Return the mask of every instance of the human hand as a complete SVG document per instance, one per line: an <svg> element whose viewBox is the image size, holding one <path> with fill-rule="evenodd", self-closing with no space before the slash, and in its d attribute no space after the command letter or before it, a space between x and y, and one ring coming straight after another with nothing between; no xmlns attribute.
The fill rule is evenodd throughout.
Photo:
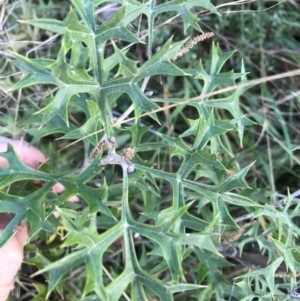
<svg viewBox="0 0 300 301"><path fill-rule="evenodd" d="M8 297L10 292L14 286L14 279L22 263L23 259L23 248L27 241L28 237L28 228L26 223L23 223L16 229L15 234L12 238L4 247L0 248L0 301L5 301ZM13 215L2 213L0 215L0 235L11 220Z"/></svg>
<svg viewBox="0 0 300 301"><path fill-rule="evenodd" d="M0 301L5 301L8 297L11 290L14 286L14 279L23 261L23 249L28 239L28 227L26 223L23 223L15 229L15 234L5 246L0 249ZM8 143L12 145L22 161L28 166L37 169L41 163L45 162L48 158L41 151L34 147L29 145L26 141L18 140L13 140L0 136L0 153L6 151ZM0 213L0 235L13 217L13 215L5 213ZM52 190L56 193L61 193L64 191L64 187L59 183L54 185ZM0 167L8 167L9 165L8 161L4 158L0 156ZM68 201L78 201L78 197L74 196Z"/></svg>

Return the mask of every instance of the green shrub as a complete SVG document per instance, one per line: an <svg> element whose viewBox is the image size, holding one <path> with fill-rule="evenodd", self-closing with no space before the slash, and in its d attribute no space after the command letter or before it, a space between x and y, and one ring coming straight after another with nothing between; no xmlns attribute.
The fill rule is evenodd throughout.
<svg viewBox="0 0 300 301"><path fill-rule="evenodd" d="M177 0L159 3L119 0L119 9L107 21L102 12L107 2L99 0L70 0L72 6L65 17L67 6L63 5L62 18L35 18L20 21L23 27L51 37L51 31L60 36L59 46L53 44L53 52L49 56L43 50L40 57L12 52L14 65L25 74L11 89L12 93L23 92L26 109L20 116L19 132L25 125L25 132L33 138L31 143L57 139L46 150L51 159L38 171L25 166L11 148L3 155L10 163L10 167L0 169L1 187L0 212L15 213L12 223L1 236L1 246L13 235L13 228L23 221L29 222L31 243L26 250L35 256L25 260L34 274L35 300L177 300L286 300L289 285L275 276L283 258L294 278L300 267L296 260L294 241L299 232L290 214L293 198L288 198L284 209L268 204L267 192L255 187L255 181L251 182L252 191L244 180L256 157L246 158L240 167L232 152L233 147L242 147L246 127L255 127L254 122L247 117L240 104L241 97L257 82L249 82L243 61L232 51L223 51L217 42L208 38L204 45L211 45L209 55L187 50L204 37L198 24L197 14L207 11L217 15L217 10L210 1ZM229 243L241 249L249 242L268 252L270 265L243 275L231 284L222 269L231 265L220 255ZM223 232L232 232L238 228L237 222L257 218L261 222L247 224L238 235L227 239ZM54 196L50 189L59 181L67 190L60 196ZM43 187L35 188L27 181L39 178L46 183ZM24 191L21 197L17 191L19 186L7 189L15 181L22 181ZM172 36L172 20L183 22L176 25L181 34ZM228 61L237 56L235 70L228 71ZM65 202L75 194L83 201L76 204ZM44 93L36 103L32 94L42 88ZM190 44L186 37L195 30L201 33L192 35ZM52 216L57 210L62 218L58 221ZM236 241L246 230L248 235Z"/></svg>

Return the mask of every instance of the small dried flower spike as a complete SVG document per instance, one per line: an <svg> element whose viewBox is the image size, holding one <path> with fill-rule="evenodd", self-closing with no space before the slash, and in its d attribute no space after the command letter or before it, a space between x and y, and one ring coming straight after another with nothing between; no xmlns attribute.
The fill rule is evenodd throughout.
<svg viewBox="0 0 300 301"><path fill-rule="evenodd" d="M98 145L91 153L89 156L89 161L91 161L100 153L102 153L106 145L106 140L104 139L102 139Z"/></svg>
<svg viewBox="0 0 300 301"><path fill-rule="evenodd" d="M178 54L177 54L172 57L172 61L174 61L179 57L183 56L183 54L187 53L193 46L202 41L206 39L214 36L214 33L212 32L206 32L208 33L204 33L193 38L193 40L189 42L180 50Z"/></svg>
<svg viewBox="0 0 300 301"><path fill-rule="evenodd" d="M253 220L248 223L244 224L239 230L234 233L230 235L231 234L224 233L221 238L221 241L226 244L228 244L238 240L244 233L246 230L248 228L257 222L255 221L257 220Z"/></svg>

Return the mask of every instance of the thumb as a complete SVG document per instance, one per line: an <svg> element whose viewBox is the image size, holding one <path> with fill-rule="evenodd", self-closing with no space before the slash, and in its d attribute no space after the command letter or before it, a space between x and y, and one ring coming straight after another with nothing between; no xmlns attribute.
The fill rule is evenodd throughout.
<svg viewBox="0 0 300 301"><path fill-rule="evenodd" d="M8 297L11 290L14 286L14 279L22 263L23 259L23 248L28 238L28 229L26 224L24 223L17 228L14 236L4 247L0 248L0 301L5 301ZM0 214L0 235L3 231L3 230L10 221L11 219L11 215L5 214Z"/></svg>

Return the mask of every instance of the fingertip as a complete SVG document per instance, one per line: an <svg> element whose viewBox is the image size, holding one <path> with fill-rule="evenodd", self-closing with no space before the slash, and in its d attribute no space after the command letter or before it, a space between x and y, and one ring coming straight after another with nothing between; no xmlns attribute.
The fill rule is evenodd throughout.
<svg viewBox="0 0 300 301"><path fill-rule="evenodd" d="M79 200L79 198L75 195L73 196L70 197L70 199L69 197L67 201L70 202L78 202Z"/></svg>
<svg viewBox="0 0 300 301"><path fill-rule="evenodd" d="M56 194L60 194L64 192L65 191L65 187L61 184L59 183L57 183L53 186L52 191L52 192Z"/></svg>

